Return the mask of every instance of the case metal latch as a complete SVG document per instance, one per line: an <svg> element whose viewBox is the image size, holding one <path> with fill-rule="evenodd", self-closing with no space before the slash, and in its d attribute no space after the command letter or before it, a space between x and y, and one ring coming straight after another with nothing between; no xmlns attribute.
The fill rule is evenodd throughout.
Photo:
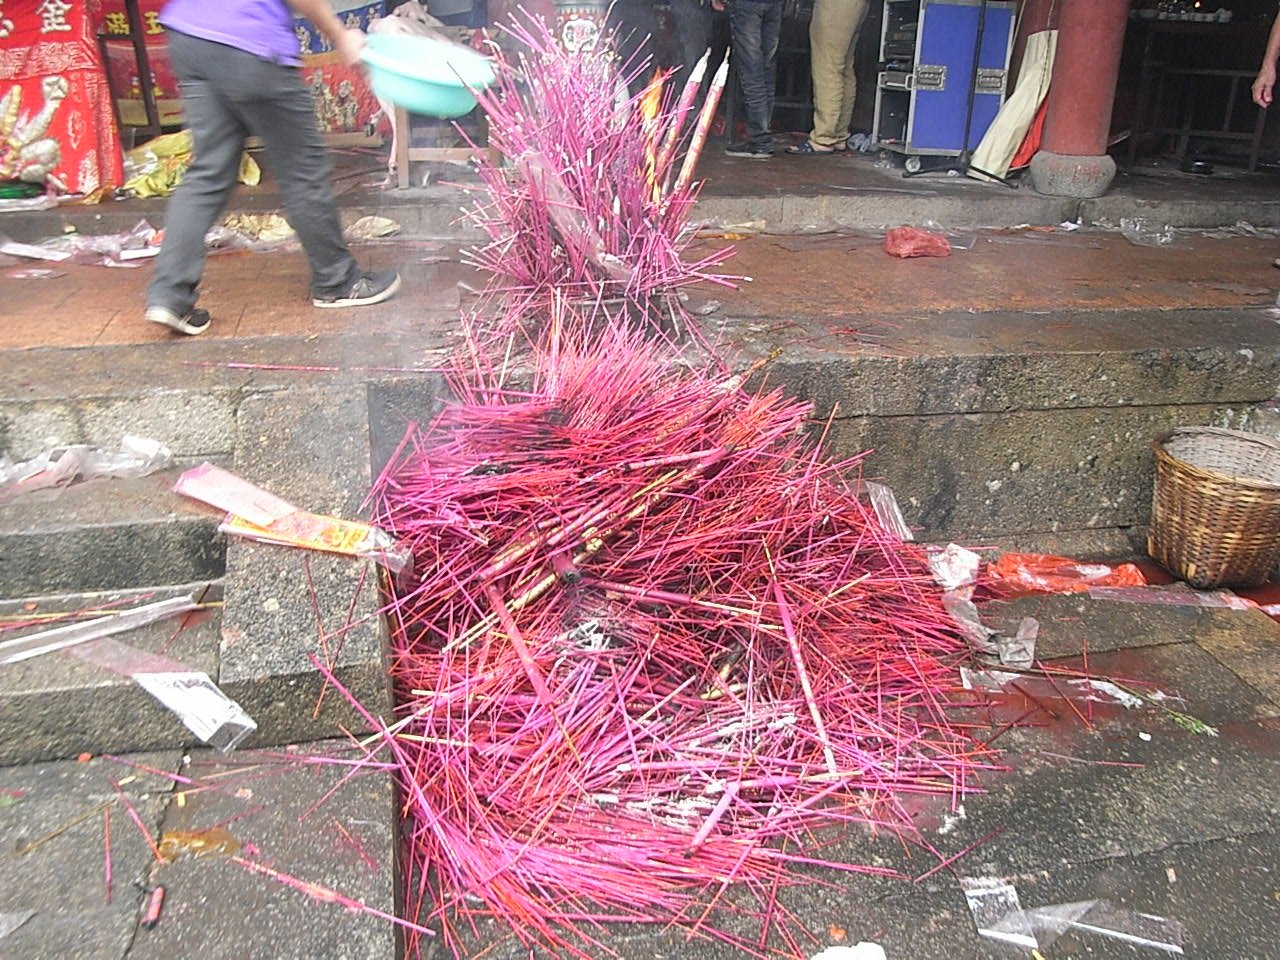
<svg viewBox="0 0 1280 960"><path fill-rule="evenodd" d="M1006 84L1007 70L1000 68L978 68L975 85L975 92L979 94L1003 94Z"/></svg>
<svg viewBox="0 0 1280 960"><path fill-rule="evenodd" d="M947 65L929 65L921 64L916 67L914 75L914 86L916 90L940 91L945 89L947 77Z"/></svg>

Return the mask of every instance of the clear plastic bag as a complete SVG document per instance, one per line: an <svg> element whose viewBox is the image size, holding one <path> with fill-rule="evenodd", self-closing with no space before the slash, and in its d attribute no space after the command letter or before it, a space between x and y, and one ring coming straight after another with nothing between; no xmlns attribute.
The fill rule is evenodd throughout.
<svg viewBox="0 0 1280 960"><path fill-rule="evenodd" d="M1025 949L1038 949L1039 945L1029 920L1022 910L1016 888L1012 884L998 878L984 877L967 877L960 880L976 929L980 935Z"/></svg>
<svg viewBox="0 0 1280 960"><path fill-rule="evenodd" d="M1175 237L1172 227L1167 224L1160 224L1138 216L1137 218L1121 218L1120 223L1120 230L1123 236L1135 245L1161 247L1174 245Z"/></svg>
<svg viewBox="0 0 1280 960"><path fill-rule="evenodd" d="M78 479L114 478L118 479L143 477L173 465L172 452L159 441L125 434L119 448L113 451L86 445L76 445L52 448L29 460L15 463L0 456L0 504L31 491L67 486Z"/></svg>
<svg viewBox="0 0 1280 960"><path fill-rule="evenodd" d="M1029 667L1034 663L1036 643L1038 636L1039 623L1035 618L1027 617L1022 619L1016 632L1012 637L1006 634L997 634L996 640L999 659L1002 664L1019 667Z"/></svg>
<svg viewBox="0 0 1280 960"><path fill-rule="evenodd" d="M1046 951L1063 935L1069 932L1089 934L1178 955L1183 955L1183 926L1178 920L1133 911L1106 900L1090 900L1022 909L1015 886L1003 879L990 877L967 877L960 880L977 931L982 936L1029 950Z"/></svg>
<svg viewBox="0 0 1280 960"><path fill-rule="evenodd" d="M1093 599L1129 603L1172 606L1190 606L1214 609L1248 610L1257 608L1257 603L1226 590L1214 591L1199 591L1188 589L1179 585L1179 587L1128 587L1090 586L1086 592Z"/></svg>
<svg viewBox="0 0 1280 960"><path fill-rule="evenodd" d="M40 196L27 198L6 198L0 199L0 213L25 211L37 211L50 209L59 205L56 197L50 194L45 194Z"/></svg>
<svg viewBox="0 0 1280 960"><path fill-rule="evenodd" d="M955 622L960 633L976 654L996 658L1003 664L1016 667L1029 667L1034 663L1035 647L1040 623L1033 617L1022 618L1015 634L1011 636L982 624L976 606L969 597L967 587L944 593L943 605Z"/></svg>
<svg viewBox="0 0 1280 960"><path fill-rule="evenodd" d="M1133 911L1117 906L1106 900L1089 900L1027 909L1025 913L1036 934L1040 949L1049 949L1060 936L1068 932L1088 933L1178 955L1183 954L1183 926L1178 920Z"/></svg>
<svg viewBox="0 0 1280 960"><path fill-rule="evenodd" d="M929 554L929 566L935 578L945 591L950 592L976 583L981 565L981 557L976 553L951 542L946 548L931 550Z"/></svg>
<svg viewBox="0 0 1280 960"><path fill-rule="evenodd" d="M614 255L608 253L598 231L587 221L581 206L573 196L560 174L538 153L526 152L516 159L515 165L521 176L547 200L546 209L564 243L576 250L579 255L595 264L609 279L622 283L630 282L634 271Z"/></svg>
<svg viewBox="0 0 1280 960"><path fill-rule="evenodd" d="M42 655L100 639L107 636L136 629L145 625L198 609L199 605L191 596L181 596L114 613L87 621L55 627L0 642L0 664L17 663Z"/></svg>
<svg viewBox="0 0 1280 960"><path fill-rule="evenodd" d="M127 233L97 235L74 233L44 241L43 247L68 255L72 263L118 266L121 261L153 256L158 253L160 233L145 220L141 220Z"/></svg>
<svg viewBox="0 0 1280 960"><path fill-rule="evenodd" d="M191 670L184 665L165 656L138 649L107 637L68 651L77 658L132 680L166 707L200 740L224 752L231 751L257 729L256 722L233 700L225 695L206 673Z"/></svg>
<svg viewBox="0 0 1280 960"><path fill-rule="evenodd" d="M931 232L944 236L953 250L961 250L965 251L973 249L977 243L977 233L948 230L936 221L928 220L922 224L923 228Z"/></svg>
<svg viewBox="0 0 1280 960"><path fill-rule="evenodd" d="M997 641L997 631L987 627L981 623L976 606L962 589L944 593L943 601L944 607L954 620L961 635L969 644L971 649L976 653L988 656L999 656L1000 651Z"/></svg>
<svg viewBox="0 0 1280 960"><path fill-rule="evenodd" d="M177 715L186 727L203 742L223 752L229 752L257 729L257 725L235 701L226 696L206 674L196 671L174 671L158 673L136 673L132 675L135 682Z"/></svg>
<svg viewBox="0 0 1280 960"><path fill-rule="evenodd" d="M864 488L867 492L878 520L883 528L897 537L900 541L907 542L914 541L913 533L907 525L893 491L885 485L874 482L864 482Z"/></svg>

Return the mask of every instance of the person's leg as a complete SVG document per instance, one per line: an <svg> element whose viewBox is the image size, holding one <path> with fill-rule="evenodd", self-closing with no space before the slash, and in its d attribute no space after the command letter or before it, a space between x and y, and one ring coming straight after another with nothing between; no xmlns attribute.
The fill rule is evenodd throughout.
<svg viewBox="0 0 1280 960"><path fill-rule="evenodd" d="M707 51L711 43L712 23L712 9L704 0L671 0L670 9L674 27L679 39L681 61L674 78L676 91L683 91L693 68ZM704 89L712 74L708 73L704 78Z"/></svg>
<svg viewBox="0 0 1280 960"><path fill-rule="evenodd" d="M766 156L773 150L769 119L771 95L767 88L767 65L762 45L764 20L770 5L749 0L735 0L730 6L732 38L732 56L741 90L748 131L748 153L759 156ZM745 152L731 147L729 152L740 156Z"/></svg>
<svg viewBox="0 0 1280 960"><path fill-rule="evenodd" d="M857 32L866 13L867 0L816 0L810 27L811 67L813 86L814 120L809 140L818 148L831 148L847 140L856 89L852 65L852 52Z"/></svg>
<svg viewBox="0 0 1280 960"><path fill-rule="evenodd" d="M288 221L297 233L308 258L312 275L312 292L318 299L342 294L360 278L360 269L344 241L333 191L329 179L331 169L327 149L316 123L312 99L297 69L250 57L251 63L243 65L231 97L249 131L263 140L271 172L279 185Z"/></svg>
<svg viewBox="0 0 1280 960"><path fill-rule="evenodd" d="M868 0L847 0L853 9L853 26L844 57L844 62L841 107L835 132L839 138L838 146L842 148L848 139L857 95L857 84L854 55L858 39L869 5Z"/></svg>
<svg viewBox="0 0 1280 960"><path fill-rule="evenodd" d="M780 37L783 3L778 0L767 5L762 15L761 32L761 48L765 63L766 115L766 128L769 132L768 146L772 150L772 121L777 83L777 55Z"/></svg>
<svg viewBox="0 0 1280 960"><path fill-rule="evenodd" d="M246 131L220 89L220 78L228 68L222 56L227 47L172 32L169 38L170 59L181 83L185 119L193 139L193 159L167 206L164 237L147 293L148 317L185 333L199 333L208 322L207 316L191 318L205 261L204 237L223 209L236 181Z"/></svg>

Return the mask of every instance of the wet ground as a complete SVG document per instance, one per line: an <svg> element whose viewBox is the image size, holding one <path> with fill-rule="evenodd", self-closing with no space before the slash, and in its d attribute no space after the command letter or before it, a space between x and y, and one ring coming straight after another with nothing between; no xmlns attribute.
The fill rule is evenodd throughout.
<svg viewBox="0 0 1280 960"><path fill-rule="evenodd" d="M730 243L737 249L725 272L747 278L735 290L707 285L693 291L692 307L742 318L826 322L835 338L852 327L886 350L910 349L911 319L943 314L1008 312L1045 315L1074 311L1165 311L1179 309L1225 309L1273 305L1280 282L1280 271L1271 266L1280 238L1269 236L1213 236L1204 231L1179 231L1172 245L1144 247L1113 231L1044 229L951 231L954 252L949 258L900 260L884 254L881 235L864 232L826 232L784 236L731 234L728 240L712 235L694 244L695 252ZM199 301L215 317L207 338L234 341L276 337L410 331L449 326L461 300L485 279L462 262L456 242L409 239L355 247L359 260L370 269L399 269L405 284L397 299L369 310L315 310L307 297L308 264L300 251L219 254L210 257ZM167 341L180 350L183 341L141 319L151 264L132 269L8 259L0 267L0 297L7 321L0 330L0 349L99 346Z"/></svg>

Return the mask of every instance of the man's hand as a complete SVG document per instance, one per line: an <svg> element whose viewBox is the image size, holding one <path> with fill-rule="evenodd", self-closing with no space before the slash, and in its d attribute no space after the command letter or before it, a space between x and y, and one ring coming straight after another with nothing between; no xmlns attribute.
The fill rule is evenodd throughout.
<svg viewBox="0 0 1280 960"><path fill-rule="evenodd" d="M1275 64L1272 60L1262 67L1252 86L1252 96L1255 103L1264 108L1270 107L1273 99L1273 91L1276 79L1276 69Z"/></svg>
<svg viewBox="0 0 1280 960"><path fill-rule="evenodd" d="M347 65L354 65L359 62L366 43L365 33L357 29L345 28L333 41L333 46Z"/></svg>
<svg viewBox="0 0 1280 960"><path fill-rule="evenodd" d="M365 36L360 30L347 28L336 16L329 0L286 0L289 7L296 13L311 21L320 31L348 65L353 65L359 62L365 43Z"/></svg>

